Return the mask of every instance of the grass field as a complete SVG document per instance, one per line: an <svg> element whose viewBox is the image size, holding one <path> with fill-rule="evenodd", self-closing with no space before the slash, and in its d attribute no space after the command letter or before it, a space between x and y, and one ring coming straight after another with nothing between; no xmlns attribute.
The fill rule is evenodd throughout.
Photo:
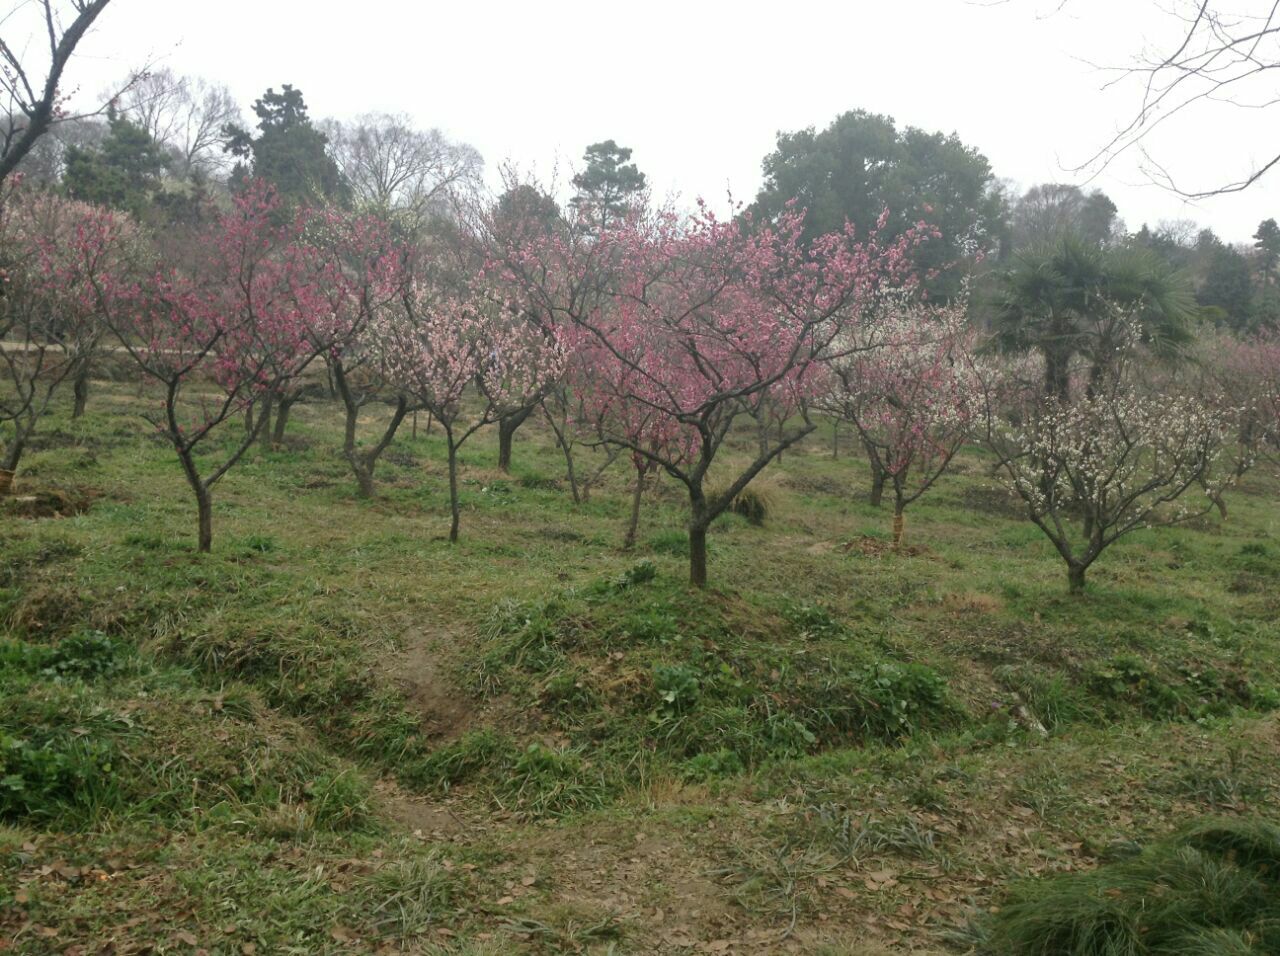
<svg viewBox="0 0 1280 956"><path fill-rule="evenodd" d="M980 952L997 945L991 914L1044 875L1095 870L1203 819L1267 817L1280 787L1280 503L1280 482L1257 470L1230 497L1230 517L1134 534L1103 555L1084 598L1067 596L1065 566L971 453L908 513L908 550L889 550L890 510L865 505L866 467L856 453L833 458L827 429L765 472L770 512L762 527L730 515L711 532L709 591L687 588L680 488L660 481L647 497L637 549L620 551L629 502L622 467L583 505L572 504L547 430L532 422L518 434L512 474L497 473L492 434L464 447L462 542L451 547L443 443L438 433L398 438L379 467L379 497L362 501L339 451L341 416L333 404L298 406L284 450L254 452L215 489L213 554L195 553L195 507L173 454L142 420L135 387L100 383L83 420L49 419L18 476L18 495L59 490L69 516L32 517L10 502L0 520L0 950L28 953L772 953Z"/></svg>

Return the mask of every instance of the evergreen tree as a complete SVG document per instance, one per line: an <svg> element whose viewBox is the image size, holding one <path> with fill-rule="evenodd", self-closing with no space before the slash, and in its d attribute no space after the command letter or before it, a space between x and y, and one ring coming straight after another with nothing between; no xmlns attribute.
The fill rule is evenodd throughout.
<svg viewBox="0 0 1280 956"><path fill-rule="evenodd" d="M1277 266L1280 262L1280 226L1274 218L1269 218L1261 222L1254 236L1260 270L1265 278L1269 283Z"/></svg>
<svg viewBox="0 0 1280 956"><path fill-rule="evenodd" d="M226 150L240 159L233 174L233 181L241 182L248 176L264 179L275 187L282 198L290 202L346 202L350 193L336 164L327 151L327 138L311 123L301 91L286 83L279 93L271 88L252 105L258 120L258 136L236 125L225 126Z"/></svg>
<svg viewBox="0 0 1280 956"><path fill-rule="evenodd" d="M97 149L72 145L66 150L64 184L69 195L73 198L126 211L136 216L142 216L160 190L162 176L168 162L163 150L144 129L112 110L108 117L108 134Z"/></svg>
<svg viewBox="0 0 1280 956"><path fill-rule="evenodd" d="M633 151L629 148L620 147L613 139L589 145L584 153L585 169L573 177L572 182L578 191L569 203L583 214L598 229L603 229L625 217L646 185L646 178L634 163L629 162Z"/></svg>
<svg viewBox="0 0 1280 956"><path fill-rule="evenodd" d="M1254 290L1249 262L1241 253L1231 246L1214 239L1211 243L1207 238L1200 244L1208 247L1207 269L1197 294L1199 305L1215 311L1220 322L1238 331L1252 325Z"/></svg>
<svg viewBox="0 0 1280 956"><path fill-rule="evenodd" d="M977 251L999 249L1005 234L1005 204L986 157L954 136L907 127L899 131L892 118L859 110L842 114L820 133L813 128L778 135L776 149L762 161L765 180L752 209L756 216L769 220L781 213L787 202L795 198L806 211L805 240L843 228L848 220L865 236L886 209L889 217L880 239L889 242L922 219L941 230L942 237L925 242L911 254L921 274L943 270L925 282L930 294L949 296L958 291L964 274L948 267Z"/></svg>

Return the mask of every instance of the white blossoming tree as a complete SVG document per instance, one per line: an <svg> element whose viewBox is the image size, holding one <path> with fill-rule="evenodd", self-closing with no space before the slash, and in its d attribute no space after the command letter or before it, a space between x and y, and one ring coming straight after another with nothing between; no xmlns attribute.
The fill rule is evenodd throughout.
<svg viewBox="0 0 1280 956"><path fill-rule="evenodd" d="M1185 520L1208 511L1229 474L1218 474L1213 467L1230 435L1230 422L1218 404L1198 397L1153 394L1142 390L1122 371L1090 394L1071 403L1023 391L1025 401L1002 403L1007 415L988 418L988 441L999 457L999 479L1024 501L1029 518L1045 533L1067 565L1070 592L1084 592L1086 571L1111 544L1135 529ZM1191 500L1182 497L1193 485L1207 494Z"/></svg>

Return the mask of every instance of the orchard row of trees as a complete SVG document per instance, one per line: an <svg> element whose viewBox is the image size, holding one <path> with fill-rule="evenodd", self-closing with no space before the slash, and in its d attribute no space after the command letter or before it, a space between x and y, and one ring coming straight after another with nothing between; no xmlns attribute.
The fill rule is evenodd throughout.
<svg viewBox="0 0 1280 956"><path fill-rule="evenodd" d="M763 161L764 183L751 208L758 218L774 217L794 198L807 210L804 241L842 227L845 220L868 224L889 208L884 235L895 239L922 218L937 226L943 237L912 253L924 289L935 297L951 298L971 279L970 314L983 325L994 321L997 271L1068 236L1094 247L1146 252L1152 270L1178 273L1188 296L1215 324L1238 331L1275 327L1280 320L1280 229L1273 218L1261 221L1252 243L1236 247L1186 219L1128 230L1109 196L1072 185L1044 183L1022 191L997 177L982 153L956 136L897 126L890 117L854 110L837 117L827 128L779 133L776 148ZM216 197L253 179L270 182L286 205L336 204L395 218L399 229L414 231L449 213L460 197L473 200L481 189L482 159L474 149L433 130L418 130L407 117L370 113L350 122L312 120L301 91L289 85L268 91L252 105L253 125L245 123L239 106L225 87L161 69L124 82L103 117L65 119L35 144L19 165L29 180L76 198L166 223L188 222L212 215ZM648 199L646 179L626 147L607 139L588 147L573 182L572 208L602 229Z"/></svg>
<svg viewBox="0 0 1280 956"><path fill-rule="evenodd" d="M893 491L895 544L902 540L907 506L929 490L965 443L980 443L1000 477L1063 556L1073 591L1083 588L1086 570L1111 543L1137 527L1183 519L1209 506L1280 438L1280 338L1202 333L1174 281L1145 272L1133 249L1068 240L1000 273L998 334L988 335L968 320L967 289L948 299L930 293L926 250L947 238L923 218L897 229L887 209L862 233L850 223L814 235L807 212L795 201L768 215L748 208L725 220L702 207L689 216L646 203L637 188L609 213L585 200L562 209L532 182L514 183L495 202L464 205L438 229L406 231L396 217L342 203L293 204L266 179L250 176L216 215L158 229L128 214L10 178L0 204L0 352L8 380L0 410L6 433L0 480L7 484L61 384L81 380L107 347L129 356L157 399L149 421L171 444L197 504L199 549L212 547L213 488L257 441L282 437L289 408L316 379L330 382L345 415L343 452L362 494L374 494L376 464L410 411L427 410L444 431L448 458L452 541L460 535L457 452L478 430L494 424L509 437L520 422L541 411L555 430L575 498L586 494L591 479L575 457L583 448L606 447L634 468L637 504L647 476L661 470L687 492L691 582L707 583L707 529L765 468L829 417L852 424L869 456L875 486ZM725 455L730 437L755 434L752 456ZM364 410L375 403L390 409L373 434L364 434Z"/></svg>

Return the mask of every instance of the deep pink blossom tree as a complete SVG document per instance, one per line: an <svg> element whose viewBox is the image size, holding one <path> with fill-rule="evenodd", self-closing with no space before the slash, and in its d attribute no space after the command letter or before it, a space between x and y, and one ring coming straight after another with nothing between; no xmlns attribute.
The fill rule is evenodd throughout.
<svg viewBox="0 0 1280 956"><path fill-rule="evenodd" d="M980 408L981 391L975 369L975 336L967 320L964 302L940 307L896 302L852 335L847 353L829 363L831 388L819 399L820 408L854 425L872 461L873 473L884 475L894 494L893 545L896 551L901 546L905 525L904 509L931 488L963 445Z"/></svg>
<svg viewBox="0 0 1280 956"><path fill-rule="evenodd" d="M408 286L410 249L396 242L384 221L331 208L304 212L299 225L299 240L291 250L291 278L299 310L307 317L302 330L308 362L317 357L325 362L345 412L343 455L352 469L360 496L371 497L374 493L374 471L379 458L389 446L411 408L409 396L388 378L380 349L369 328L377 314L397 306ZM391 414L369 445L359 442L359 424L363 411L373 404L390 404ZM281 419L300 392L300 386L278 389L276 428L282 434Z"/></svg>
<svg viewBox="0 0 1280 956"><path fill-rule="evenodd" d="M697 587L707 584L706 535L711 523L768 463L814 428L806 413L821 366L839 339L889 286L900 286L909 279L905 251L929 231L922 225L886 248L872 236L859 242L852 228L802 244L803 215L790 208L773 224L756 224L746 215L722 222L704 208L688 220L669 213L634 217L573 249L555 233L504 251L497 274L543 313L582 329L599 349L597 401L627 414L601 417L608 424L607 439L655 465L683 484L689 496L690 579ZM794 425L773 436L749 465L714 491L708 491L707 475L738 418L755 412L766 402ZM598 282L601 272L613 280Z"/></svg>
<svg viewBox="0 0 1280 956"><path fill-rule="evenodd" d="M198 506L198 550L212 550L212 489L241 458L256 438L257 427L228 444L212 441L227 420L296 374L308 356L302 329L311 317L301 309L295 295L297 261L289 252L297 237L293 223L280 224L278 199L265 188L256 187L244 192L207 232L195 237L192 254L180 263L167 259L144 279L128 288L101 283L98 297L110 325L144 374L160 385L163 394L161 414L148 418L173 446Z"/></svg>

